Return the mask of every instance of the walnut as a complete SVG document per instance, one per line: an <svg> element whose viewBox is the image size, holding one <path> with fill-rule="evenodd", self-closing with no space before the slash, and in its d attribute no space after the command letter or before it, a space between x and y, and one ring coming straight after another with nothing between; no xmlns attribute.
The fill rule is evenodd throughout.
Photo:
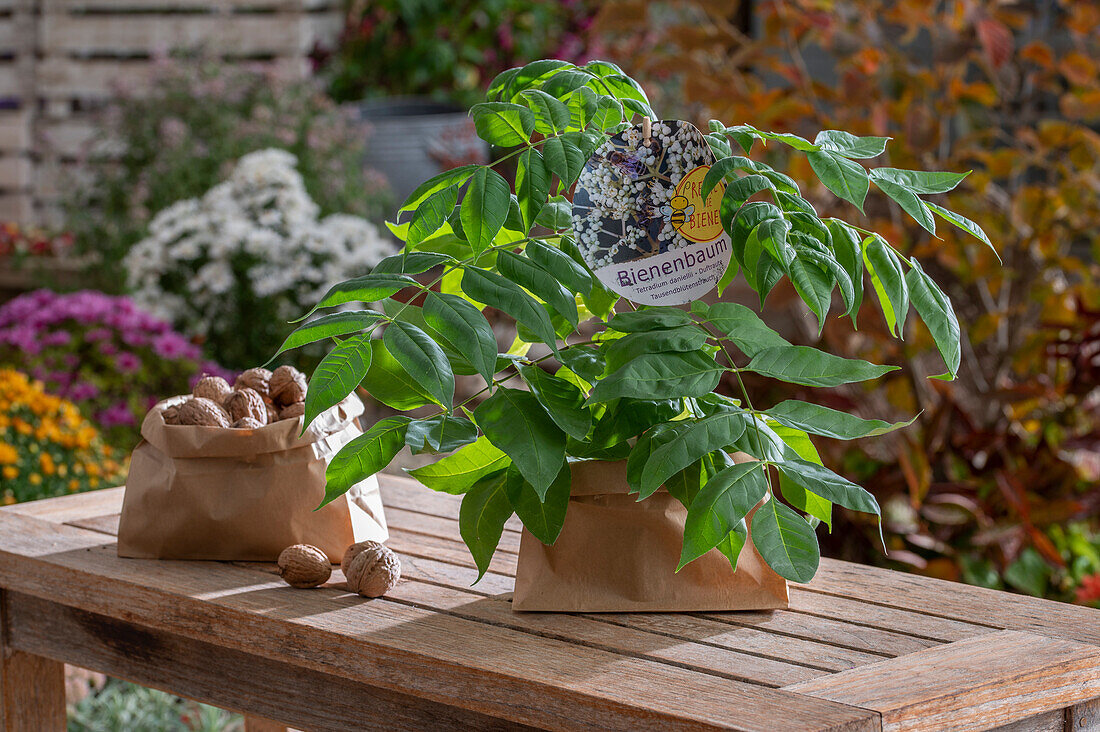
<svg viewBox="0 0 1100 732"><path fill-rule="evenodd" d="M304 400L307 387L306 376L291 366L284 365L277 368L272 374L270 381L270 395L277 406L284 407Z"/></svg>
<svg viewBox="0 0 1100 732"><path fill-rule="evenodd" d="M222 404L228 412L232 421L237 421L249 416L262 424L267 424L267 410L264 402L260 394L250 388L244 388L233 391Z"/></svg>
<svg viewBox="0 0 1100 732"><path fill-rule="evenodd" d="M179 415L180 405L171 405L162 410L162 417L166 425L176 425L180 424L179 419Z"/></svg>
<svg viewBox="0 0 1100 732"><path fill-rule="evenodd" d="M229 415L220 405L209 399L201 397L195 397L182 404L179 408L178 414L179 424L186 425L206 426L228 428L230 424Z"/></svg>
<svg viewBox="0 0 1100 732"><path fill-rule="evenodd" d="M232 424L232 427L238 429L257 429L266 425L264 423L250 416L246 416L238 420Z"/></svg>
<svg viewBox="0 0 1100 732"><path fill-rule="evenodd" d="M279 420L294 419L303 416L305 412L305 406L304 402L296 402L280 410L278 416Z"/></svg>
<svg viewBox="0 0 1100 732"><path fill-rule="evenodd" d="M220 404L228 397L232 390L227 381L223 378L219 376L212 376L204 375L196 384L193 390L193 396L206 398Z"/></svg>
<svg viewBox="0 0 1100 732"><path fill-rule="evenodd" d="M267 414L267 423L272 424L280 420L278 409L272 402L265 400L264 404Z"/></svg>
<svg viewBox="0 0 1100 732"><path fill-rule="evenodd" d="M331 565L326 555L316 547L305 544L299 544L288 547L281 552L278 559L279 574L290 586L298 588L311 588L319 586L328 580L331 575Z"/></svg>
<svg viewBox="0 0 1100 732"><path fill-rule="evenodd" d="M348 589L366 597L380 597L393 588L400 578L400 562L397 557L389 548L378 542L366 541L351 546L345 553L342 564L347 582Z"/></svg>
<svg viewBox="0 0 1100 732"><path fill-rule="evenodd" d="M272 376L272 372L263 368L252 368L241 373L235 380L234 388L238 389L245 388L250 388L254 390L266 399L270 396L269 389L270 380Z"/></svg>

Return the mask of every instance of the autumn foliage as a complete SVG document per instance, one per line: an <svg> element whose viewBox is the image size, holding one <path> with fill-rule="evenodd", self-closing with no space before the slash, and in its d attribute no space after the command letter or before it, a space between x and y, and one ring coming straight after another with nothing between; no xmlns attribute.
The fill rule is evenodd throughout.
<svg viewBox="0 0 1100 732"><path fill-rule="evenodd" d="M974 0L936 4L920 0L760 0L749 12L737 2L646 2L618 0L605 6L595 25L613 50L611 56L663 90L655 105L661 115L740 120L809 136L824 128L896 138L875 165L973 172L951 196L954 210L984 226L1003 261L959 231L942 226L936 239L913 224L884 195L867 199L866 224L923 261L952 298L963 327L963 362L957 382L928 381L940 364L922 325L905 343L890 336L875 317L863 317L856 338L845 328L825 328L828 349L905 366L877 392L835 391L836 407L906 417L921 412L913 428L866 445L834 444L852 476L871 488L885 505L890 559L930 574L1064 595L1084 577L1100 570L1095 540L1073 543L1061 525L1096 521L1100 502L1100 288L1096 287L1100 249L1100 114L1100 2L1009 3ZM833 551L873 562L865 541L846 540L843 527L832 535ZM836 199L807 192L826 214ZM786 306L779 292L766 307ZM859 216L844 203L837 211Z"/></svg>

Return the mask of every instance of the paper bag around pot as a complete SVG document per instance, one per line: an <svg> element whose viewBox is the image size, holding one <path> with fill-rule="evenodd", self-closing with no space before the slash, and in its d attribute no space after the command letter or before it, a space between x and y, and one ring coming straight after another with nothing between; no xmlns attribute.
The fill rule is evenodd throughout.
<svg viewBox="0 0 1100 732"><path fill-rule="evenodd" d="M339 562L348 545L363 540L384 541L388 536L378 484L374 475L349 489L348 493L316 511L325 494L325 471L329 462L342 446L363 432L356 421L365 407L355 394L318 416L301 437L301 418L280 421L254 430L164 424L163 410L187 399L179 396L155 405L142 423L142 440L133 452L125 491L118 541L118 556L137 558L258 561L274 561L285 547L299 543L315 545L334 562Z"/></svg>
<svg viewBox="0 0 1100 732"><path fill-rule="evenodd" d="M522 533L512 610L572 612L701 611L757 610L788 608L787 582L767 565L750 542L746 542L734 572L725 556L715 549L677 571L687 510L663 488L642 502L628 492L625 462L581 461L571 463L572 489L564 526L556 542L548 547L527 531Z"/></svg>

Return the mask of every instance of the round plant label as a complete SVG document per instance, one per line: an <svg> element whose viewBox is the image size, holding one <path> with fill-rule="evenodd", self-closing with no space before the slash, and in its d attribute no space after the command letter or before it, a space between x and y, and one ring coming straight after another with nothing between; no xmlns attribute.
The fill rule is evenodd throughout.
<svg viewBox="0 0 1100 732"><path fill-rule="evenodd" d="M605 286L637 303L657 305L673 305L689 302L716 287L731 258L730 238L722 228L719 212L725 185L720 182L704 201L701 196L702 183L715 158L701 132L687 121L653 121L648 140L639 124L611 137L588 161L579 178L572 205L574 231L583 257Z"/></svg>

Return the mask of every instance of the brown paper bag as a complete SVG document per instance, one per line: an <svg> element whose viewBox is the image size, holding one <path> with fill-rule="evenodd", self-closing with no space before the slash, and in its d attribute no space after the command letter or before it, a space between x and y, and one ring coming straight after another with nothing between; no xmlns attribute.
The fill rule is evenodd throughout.
<svg viewBox="0 0 1100 732"><path fill-rule="evenodd" d="M385 541L388 535L378 484L374 476L352 487L347 494L315 512L325 493L325 471L329 461L343 445L363 432L356 421L365 407L355 394L320 415L300 438L301 419L280 421L254 430L164 424L162 410L187 398L178 396L154 406L142 424L142 441L134 450L126 486L118 540L118 556L136 558L274 561L285 547L299 543L313 544L338 563L348 545L363 540Z"/></svg>
<svg viewBox="0 0 1100 732"><path fill-rule="evenodd" d="M736 572L720 552L715 549L675 573L681 551L686 509L663 488L642 502L628 492L625 462L581 461L571 463L572 491L564 526L555 544L547 547L526 530L522 534L512 609L519 611L597 612L754 610L788 607L787 583L766 564L748 541L739 556Z"/></svg>

